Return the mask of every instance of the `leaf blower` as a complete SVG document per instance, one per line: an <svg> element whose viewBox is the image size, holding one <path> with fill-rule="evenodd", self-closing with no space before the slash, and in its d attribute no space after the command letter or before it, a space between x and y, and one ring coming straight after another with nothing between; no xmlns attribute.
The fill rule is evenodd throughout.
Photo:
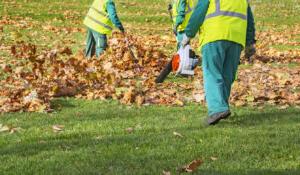
<svg viewBox="0 0 300 175"><path fill-rule="evenodd" d="M193 76L194 74L194 70L197 66L199 62L199 56L195 54L196 53L192 50L190 45L186 45L185 47L180 47L180 48L176 54L174 55L173 56L171 60L165 67L158 76L155 81L157 83L163 83L163 82L172 70L176 75L189 76Z"/></svg>

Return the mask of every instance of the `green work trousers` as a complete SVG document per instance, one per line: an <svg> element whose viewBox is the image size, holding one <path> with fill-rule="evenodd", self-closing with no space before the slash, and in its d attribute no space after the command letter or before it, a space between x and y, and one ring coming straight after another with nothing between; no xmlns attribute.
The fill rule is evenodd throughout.
<svg viewBox="0 0 300 175"><path fill-rule="evenodd" d="M180 31L182 32L177 32L176 40L177 42L177 50L179 50L182 39L183 39L184 31Z"/></svg>
<svg viewBox="0 0 300 175"><path fill-rule="evenodd" d="M107 46L107 36L104 34L102 34L93 30L88 28L87 35L86 43L86 47L85 56L89 58L93 57L96 53L96 57L98 57L106 50Z"/></svg>
<svg viewBox="0 0 300 175"><path fill-rule="evenodd" d="M241 45L230 41L221 40L209 43L203 46L202 50L202 54L203 58L202 61L204 81L204 85L205 93L208 109L208 115L211 116L216 113L223 112L229 110L229 99L232 85L235 79L239 63L242 47Z"/></svg>

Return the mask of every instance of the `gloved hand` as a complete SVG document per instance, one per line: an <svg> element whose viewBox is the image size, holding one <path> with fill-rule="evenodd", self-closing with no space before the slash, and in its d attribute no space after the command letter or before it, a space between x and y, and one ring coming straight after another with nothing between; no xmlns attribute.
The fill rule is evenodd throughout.
<svg viewBox="0 0 300 175"><path fill-rule="evenodd" d="M251 58L254 54L255 56L256 50L255 46L253 43L252 45L246 46L245 51L245 58L250 62L251 62Z"/></svg>
<svg viewBox="0 0 300 175"><path fill-rule="evenodd" d="M185 32L183 35L183 38L180 44L181 44L182 47L184 47L190 43L190 38L186 36Z"/></svg>

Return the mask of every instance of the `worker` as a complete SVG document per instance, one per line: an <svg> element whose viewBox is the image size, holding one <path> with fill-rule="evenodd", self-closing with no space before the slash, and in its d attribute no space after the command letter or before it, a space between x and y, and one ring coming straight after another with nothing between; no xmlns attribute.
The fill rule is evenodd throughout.
<svg viewBox="0 0 300 175"><path fill-rule="evenodd" d="M235 79L240 59L241 52L245 47L245 57L252 57L255 53L255 28L253 15L250 6L246 0L199 0L185 30L181 44L184 46L188 44L191 38L194 38L198 31L200 30L200 49L203 57L202 62L205 95L208 108L208 116L205 120L206 125L212 125L217 124L220 120L228 118L231 114L229 107L229 99L232 85Z"/></svg>
<svg viewBox="0 0 300 175"><path fill-rule="evenodd" d="M107 35L111 35L114 26L116 27L123 33L125 32L122 23L121 23L117 14L115 4L113 0L94 0L94 1L88 12L87 16L85 17L84 24L88 28L87 30L86 49L85 53L86 57L90 58L94 56L96 53L96 57L99 57L106 49L108 45L107 44Z"/></svg>
<svg viewBox="0 0 300 175"><path fill-rule="evenodd" d="M192 14L194 6L196 5L196 0L173 0L172 9L173 30L174 35L176 36L177 44L177 50L178 50L180 46L180 42L182 41L182 37L185 29Z"/></svg>

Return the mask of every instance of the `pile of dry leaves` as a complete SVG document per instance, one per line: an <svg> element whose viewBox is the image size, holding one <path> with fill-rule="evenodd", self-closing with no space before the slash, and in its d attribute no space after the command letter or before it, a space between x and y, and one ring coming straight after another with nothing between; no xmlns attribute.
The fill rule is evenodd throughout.
<svg viewBox="0 0 300 175"><path fill-rule="evenodd" d="M120 34L115 34L114 39L110 40L110 47L108 51L98 59L94 58L89 60L85 58L82 53L74 56L69 48L64 47L38 53L35 45L25 43L21 42L11 47L11 53L15 59L9 63L0 62L4 78L1 82L0 91L0 112L29 111L47 111L51 110L50 101L52 97L73 96L78 98L93 99L116 99L125 104L131 104L135 103L139 105L146 104L181 104L182 102L178 100L180 96L171 84L167 83L163 85L156 85L153 80L168 60L166 55L150 44L145 45L141 39L130 38L131 44L138 61L134 61L128 49L124 39Z"/></svg>
<svg viewBox="0 0 300 175"><path fill-rule="evenodd" d="M115 33L113 38L109 42L110 48L98 59L86 59L82 53L74 55L69 47L58 47L52 50L44 51L39 52L37 46L22 42L16 44L11 47L11 53L14 59L8 62L0 59L0 65L3 71L0 76L3 77L0 83L0 112L31 111L51 111L51 107L50 102L52 98L65 96L88 99L114 99L119 101L124 104L133 104L142 105L153 104L176 105L182 106L186 102L194 101L195 102L204 103L204 92L202 86L202 71L197 67L195 79L184 83L168 82L158 85L154 83L154 80L169 59L160 49L164 44L159 38L147 37L134 38L130 36L129 41L132 46L134 55L139 59L137 61L132 58L125 41L122 35ZM256 63L255 66L241 69L237 81L234 85L231 101L238 106L249 104L254 105L258 105L266 102L271 104L290 105L300 104L300 69L274 68L264 64Z"/></svg>
<svg viewBox="0 0 300 175"><path fill-rule="evenodd" d="M257 45L257 54L255 59L260 62L265 63L275 62L278 63L278 62L283 63L292 63L290 62L300 63L300 50L295 48L300 45L300 41L298 40L297 39L300 34L300 25L296 25L292 27L286 25L286 29L278 31L276 30L277 26L273 26L272 25L270 29L264 31L258 32L257 37L258 41L256 47Z"/></svg>
<svg viewBox="0 0 300 175"><path fill-rule="evenodd" d="M255 106L261 106L265 104L276 105L280 106L280 108L285 108L292 105L300 105L300 66L295 68L283 67L276 67L265 64L257 63L251 67L247 68L240 68L238 75L233 87L230 100L232 105L239 106L244 106L248 105ZM197 102L204 104L205 98L202 82L203 80L202 73L199 69L196 77L195 78L193 88L193 99Z"/></svg>

